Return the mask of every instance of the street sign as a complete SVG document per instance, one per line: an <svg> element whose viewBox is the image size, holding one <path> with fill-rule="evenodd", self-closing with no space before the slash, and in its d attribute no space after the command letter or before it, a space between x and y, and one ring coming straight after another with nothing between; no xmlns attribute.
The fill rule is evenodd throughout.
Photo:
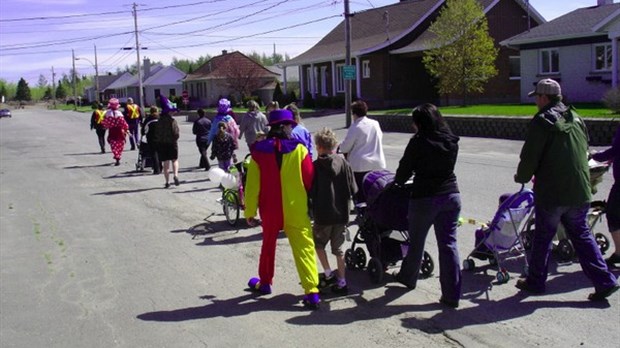
<svg viewBox="0 0 620 348"><path fill-rule="evenodd" d="M343 78L346 80L355 80L356 76L356 70L354 65L347 65L343 66Z"/></svg>
<svg viewBox="0 0 620 348"><path fill-rule="evenodd" d="M189 98L189 94L188 91L184 90L183 92L182 90L182 98L185 99Z"/></svg>

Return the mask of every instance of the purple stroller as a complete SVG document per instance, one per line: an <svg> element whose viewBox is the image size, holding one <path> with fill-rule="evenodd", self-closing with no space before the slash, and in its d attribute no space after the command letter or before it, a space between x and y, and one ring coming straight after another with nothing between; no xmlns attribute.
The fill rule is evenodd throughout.
<svg viewBox="0 0 620 348"><path fill-rule="evenodd" d="M409 244L408 225L407 215L408 209L409 191L407 185L403 188L388 185L394 181L394 173L384 170L369 172L364 178L362 188L367 198L365 209L359 209L357 221L359 228L352 242L351 246L345 253L345 263L349 269L363 269L366 265L366 254L363 248L355 246L359 243L365 244L371 257L367 266L367 270L373 283L380 283L389 265L394 265L406 255ZM425 250L422 262L421 275L426 278L431 275L434 269L434 263L430 255Z"/></svg>
<svg viewBox="0 0 620 348"><path fill-rule="evenodd" d="M508 281L510 277L508 272L501 264L500 256L507 254L512 254L507 257L504 257L504 261L516 257L524 257L525 263L523 275L528 273L528 266L521 237L526 227L526 222L530 217L533 212L534 204L534 195L532 191L523 187L519 192L512 194L501 203L493 219L489 224L476 231L476 243L474 249L463 262L463 270L475 270L475 263L472 257L483 259L488 259L490 265L497 266L498 270L496 278L499 283L504 283Z"/></svg>

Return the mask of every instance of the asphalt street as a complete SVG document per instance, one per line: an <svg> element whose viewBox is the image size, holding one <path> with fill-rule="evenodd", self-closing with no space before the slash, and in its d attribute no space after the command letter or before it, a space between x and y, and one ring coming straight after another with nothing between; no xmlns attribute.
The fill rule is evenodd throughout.
<svg viewBox="0 0 620 348"><path fill-rule="evenodd" d="M457 310L440 306L438 270L428 279L420 280L416 289L409 291L397 283L372 284L365 270L348 271L350 294L340 297L325 295L318 311L306 311L299 303L302 293L287 239L279 238L273 294L259 297L246 290L249 277L256 276L261 241L260 228L248 228L243 220L236 229L228 225L216 200L221 192L198 167L198 154L190 126L183 117L177 117L181 129L180 150L180 186L164 189L164 176L135 171L136 151L125 151L120 167L113 166L112 153L100 154L95 133L89 130L89 115L68 111L29 109L13 111L13 118L0 120L0 347L322 347L532 347L617 347L620 340L620 294L614 294L608 302L592 303L586 297L594 289L577 263L551 263L546 295L528 296L513 287L523 268L524 259L516 257L503 263L512 277L505 285L495 282L496 270L483 261L476 272L463 272L463 297ZM457 172L465 218L485 222L493 217L500 194L520 190L512 180L522 142L492 139L461 138ZM386 133L384 141L389 169L395 170L410 135L402 133ZM346 133L344 114L306 119L305 124L312 132L324 126L334 128L341 141ZM458 231L461 260L473 249L475 225L465 224ZM605 199L613 177L607 173L594 199ZM431 232L425 248L438 264L435 238ZM609 237L604 220L594 230ZM248 153L242 140L240 155Z"/></svg>

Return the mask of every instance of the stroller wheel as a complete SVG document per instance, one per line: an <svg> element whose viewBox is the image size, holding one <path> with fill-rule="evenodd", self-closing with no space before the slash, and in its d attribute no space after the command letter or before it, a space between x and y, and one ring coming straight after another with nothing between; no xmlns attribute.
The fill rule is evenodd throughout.
<svg viewBox="0 0 620 348"><path fill-rule="evenodd" d="M572 260L574 256L575 252L574 248L569 240L566 239L562 239L558 244L557 249L558 255L561 261L567 262Z"/></svg>
<svg viewBox="0 0 620 348"><path fill-rule="evenodd" d="M349 270L353 270L356 269L356 265L354 261L354 253L352 249L347 249L344 256L346 268Z"/></svg>
<svg viewBox="0 0 620 348"><path fill-rule="evenodd" d="M463 270L469 271L473 271L475 268L475 261L472 259L465 259L463 262Z"/></svg>
<svg viewBox="0 0 620 348"><path fill-rule="evenodd" d="M595 239L599 247L602 254L606 254L605 253L609 248L609 241L607 237L601 233L596 233L595 235Z"/></svg>
<svg viewBox="0 0 620 348"><path fill-rule="evenodd" d="M510 277L509 273L504 269L502 269L497 273L496 277L497 281L501 284L505 283L509 281Z"/></svg>
<svg viewBox="0 0 620 348"><path fill-rule="evenodd" d="M434 270L434 262L432 258L428 252L424 251L420 269L420 273L423 278L427 278L431 276Z"/></svg>
<svg viewBox="0 0 620 348"><path fill-rule="evenodd" d="M522 244L524 250L530 250L532 245L531 231L527 230L522 232L521 233L520 235Z"/></svg>
<svg viewBox="0 0 620 348"><path fill-rule="evenodd" d="M371 281L372 282L376 284L381 283L383 279L384 275L384 271L383 266L381 262L378 258L371 258L368 264L368 271Z"/></svg>
<svg viewBox="0 0 620 348"><path fill-rule="evenodd" d="M354 261L356 268L360 269L364 269L366 266L367 260L365 251L360 247L359 247L355 249L354 254Z"/></svg>

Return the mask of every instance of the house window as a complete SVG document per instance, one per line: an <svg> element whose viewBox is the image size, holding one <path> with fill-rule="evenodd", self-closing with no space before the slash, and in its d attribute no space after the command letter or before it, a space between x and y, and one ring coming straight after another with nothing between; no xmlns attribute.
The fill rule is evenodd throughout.
<svg viewBox="0 0 620 348"><path fill-rule="evenodd" d="M510 56L509 59L509 78L512 80L516 80L521 78L520 63L520 56Z"/></svg>
<svg viewBox="0 0 620 348"><path fill-rule="evenodd" d="M558 49L546 49L540 51L540 74L548 74L559 73L559 53Z"/></svg>
<svg viewBox="0 0 620 348"><path fill-rule="evenodd" d="M365 78L370 78L370 64L369 60L365 60L363 61L362 62L362 77Z"/></svg>
<svg viewBox="0 0 620 348"><path fill-rule="evenodd" d="M176 96L176 89L172 88L173 89L169 89L169 97L173 97Z"/></svg>
<svg viewBox="0 0 620 348"><path fill-rule="evenodd" d="M607 71L611 70L612 66L612 44L603 44L599 45L594 45L594 70L601 71Z"/></svg>
<svg viewBox="0 0 620 348"><path fill-rule="evenodd" d="M343 92L345 91L344 78L344 71L343 73L344 68L344 64L337 64L336 67L337 74L336 75L336 92Z"/></svg>
<svg viewBox="0 0 620 348"><path fill-rule="evenodd" d="M328 95L327 86L327 68L326 66L322 66L320 72L321 80L321 94L322 96L326 96Z"/></svg>
<svg viewBox="0 0 620 348"><path fill-rule="evenodd" d="M160 89L156 89L154 91L154 95L156 101L158 99L161 93Z"/></svg>

